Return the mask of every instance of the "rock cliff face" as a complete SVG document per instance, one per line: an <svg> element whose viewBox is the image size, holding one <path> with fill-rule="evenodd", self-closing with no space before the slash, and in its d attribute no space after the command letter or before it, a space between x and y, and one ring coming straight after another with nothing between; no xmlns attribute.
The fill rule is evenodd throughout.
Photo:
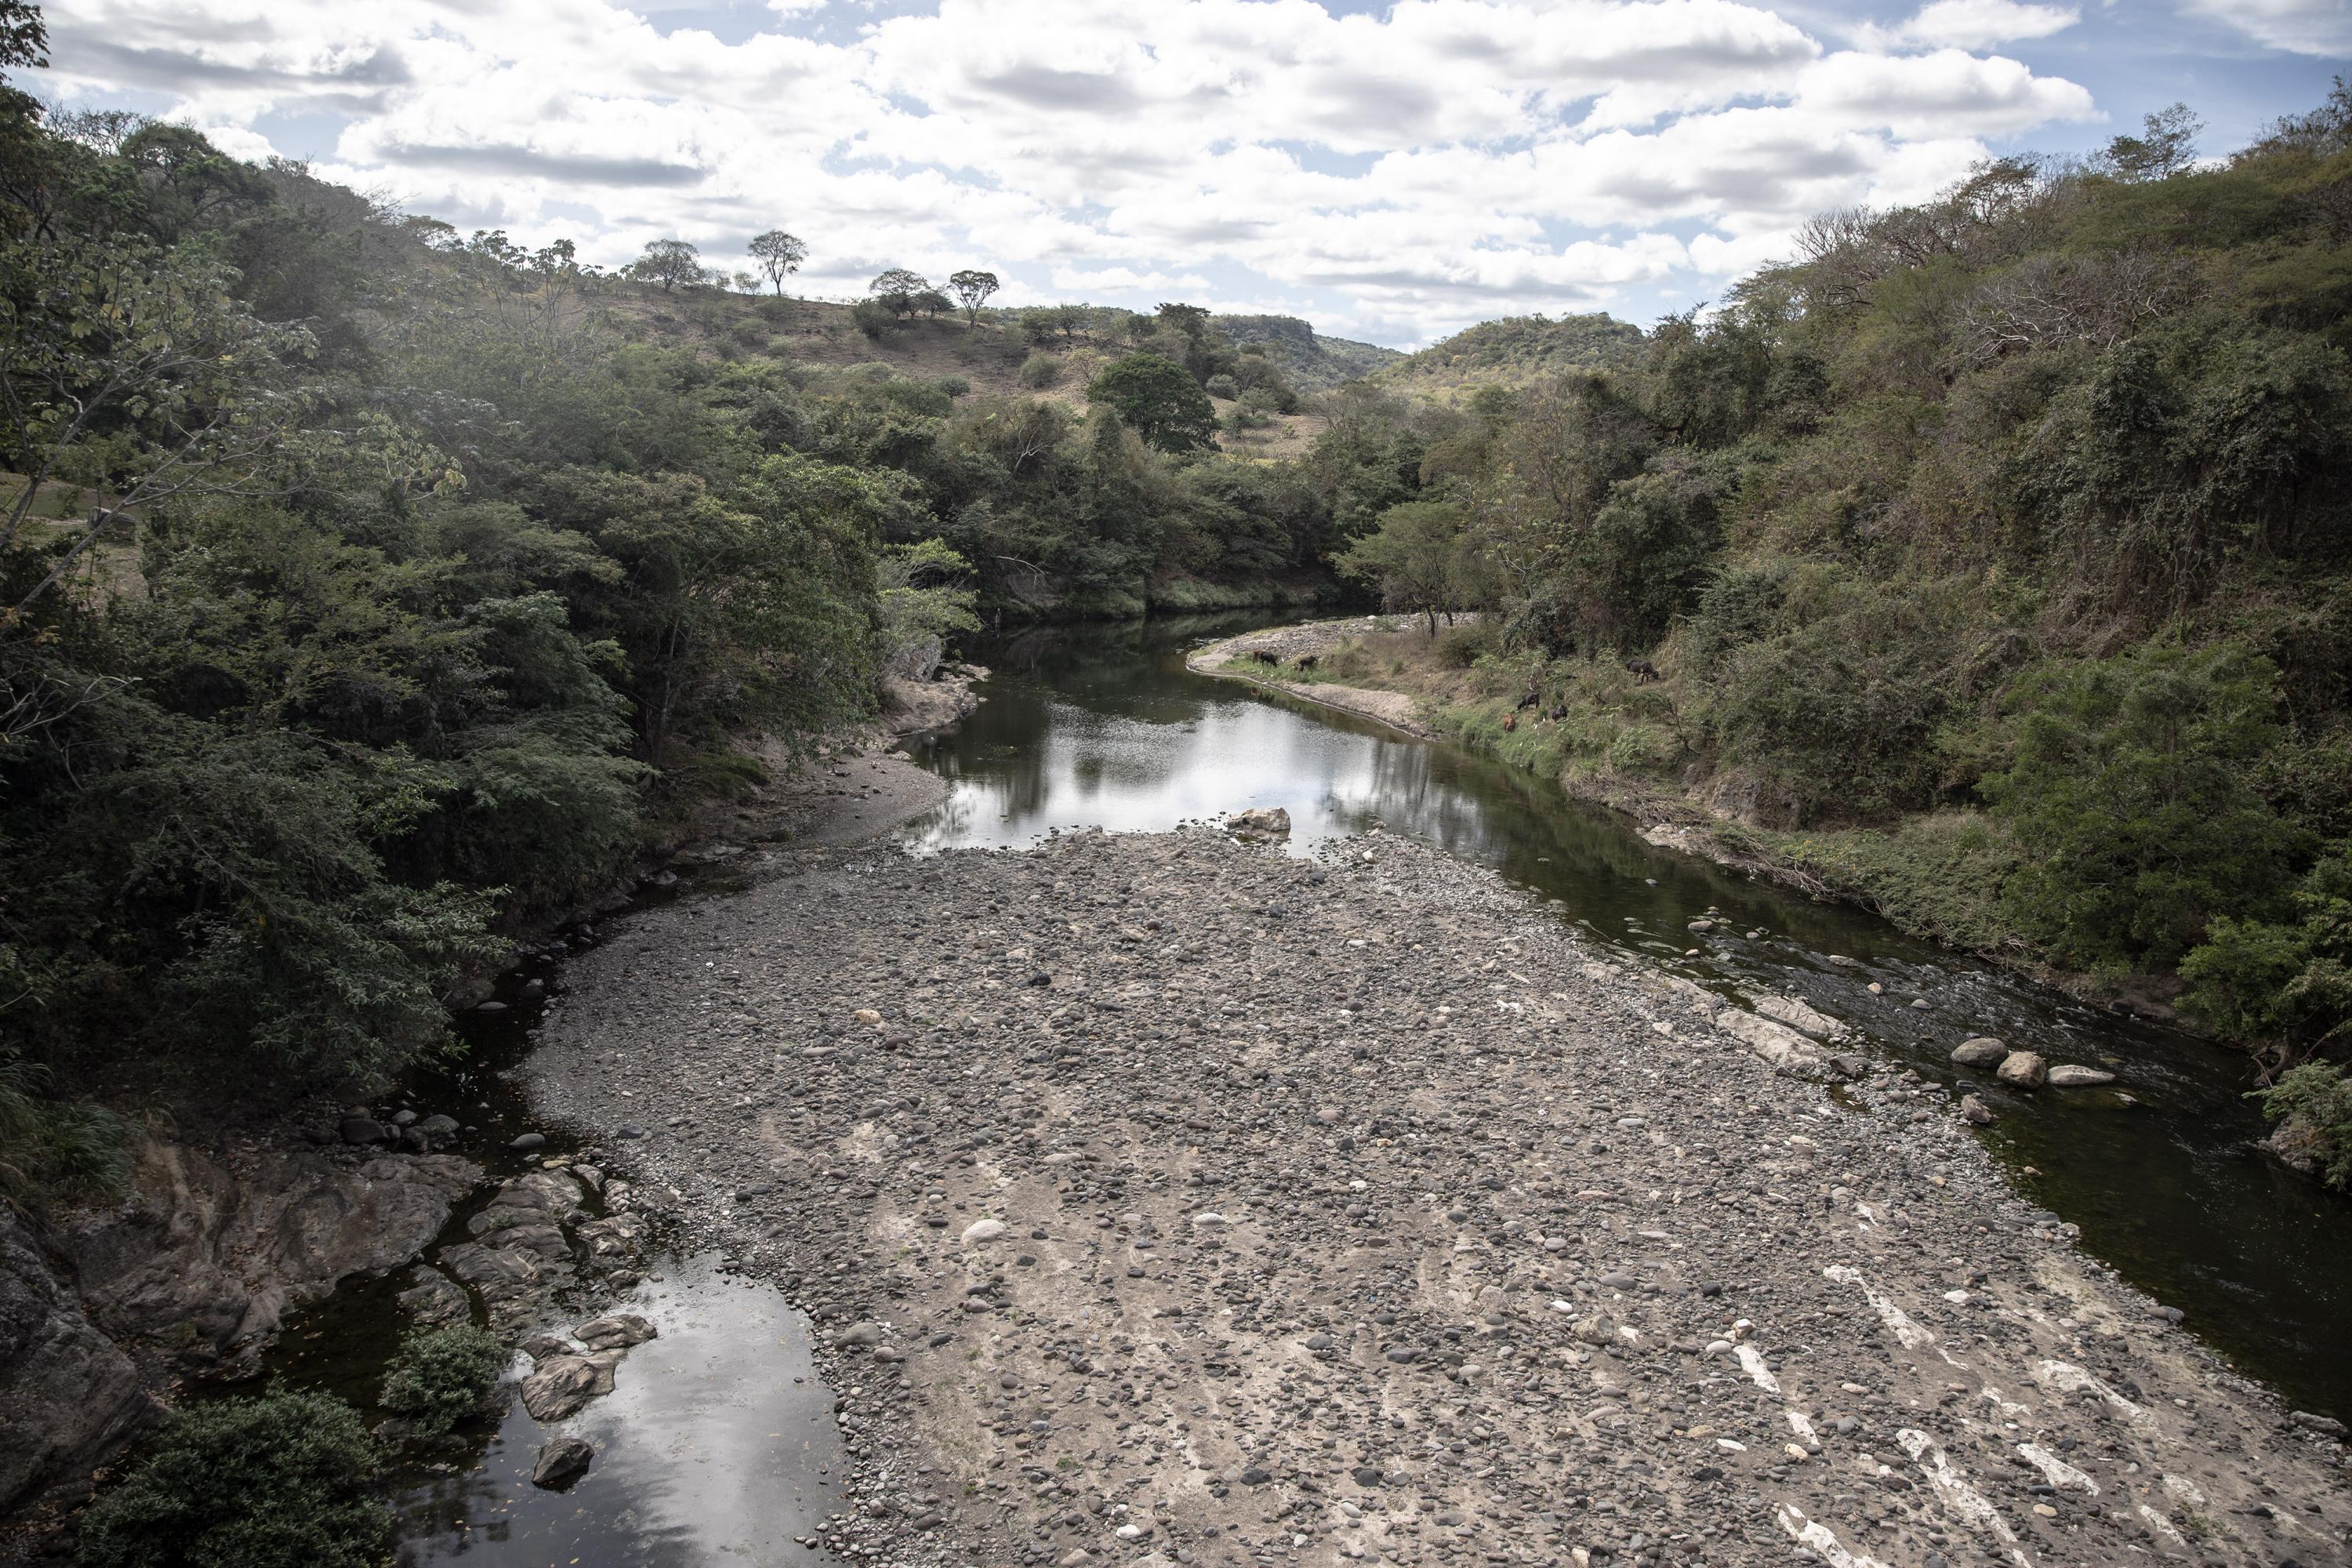
<svg viewBox="0 0 2352 1568"><path fill-rule="evenodd" d="M54 1486L86 1489L89 1471L113 1454L161 1407L153 1394L173 1373L245 1369L266 1348L289 1309L326 1295L341 1279L405 1264L445 1226L454 1203L483 1179L478 1167L460 1157L246 1146L206 1150L155 1139L143 1147L129 1196L113 1207L68 1216L42 1237L0 1211L0 1513L17 1509Z"/></svg>
<svg viewBox="0 0 2352 1568"><path fill-rule="evenodd" d="M86 1476L134 1432L155 1409L131 1358L91 1324L73 1292L11 1211L0 1207L0 1509L11 1506L47 1484Z"/></svg>

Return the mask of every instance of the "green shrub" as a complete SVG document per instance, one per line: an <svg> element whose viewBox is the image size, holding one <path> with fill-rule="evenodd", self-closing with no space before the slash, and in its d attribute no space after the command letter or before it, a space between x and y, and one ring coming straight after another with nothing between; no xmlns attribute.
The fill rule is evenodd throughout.
<svg viewBox="0 0 2352 1568"><path fill-rule="evenodd" d="M1064 363L1058 356L1038 351L1028 355L1015 374L1018 385L1030 390L1044 390L1055 386L1063 377Z"/></svg>
<svg viewBox="0 0 2352 1568"><path fill-rule="evenodd" d="M1439 635L1436 651L1441 663L1450 668L1469 668L1480 658L1495 651L1496 641L1494 627L1485 617L1446 626Z"/></svg>
<svg viewBox="0 0 2352 1568"><path fill-rule="evenodd" d="M147 1456L122 1483L100 1498L82 1521L79 1561L87 1568L374 1568L389 1548L390 1513L372 1489L380 1458L356 1412L328 1394L277 1392L194 1407L170 1416Z"/></svg>
<svg viewBox="0 0 2352 1568"><path fill-rule="evenodd" d="M2294 1118L2307 1141L2304 1145L2319 1163L2322 1177L2329 1185L2341 1188L2352 1185L2352 1087L2336 1063L2306 1062L2283 1074L2277 1083L2249 1097L2260 1100L2265 1116L2275 1122Z"/></svg>
<svg viewBox="0 0 2352 1568"><path fill-rule="evenodd" d="M1234 377L1229 374L1220 374L1209 376L1204 383L1204 389L1212 397L1227 400L1235 399L1239 394L1239 388Z"/></svg>
<svg viewBox="0 0 2352 1568"><path fill-rule="evenodd" d="M966 376L951 374L940 376L933 383L937 389L951 399L968 395L971 390L971 384Z"/></svg>
<svg viewBox="0 0 2352 1568"><path fill-rule="evenodd" d="M481 1409L508 1357L499 1340L486 1330L469 1324L413 1331L404 1338L387 1376L381 1401L384 1407L405 1416L418 1434L439 1436Z"/></svg>
<svg viewBox="0 0 2352 1568"><path fill-rule="evenodd" d="M2185 1009L2235 1039L2251 1042L2280 1041L2311 1050L2352 1033L2352 839L2336 844L2310 870L2290 898L2297 918L2291 923L2216 919L2203 943L2183 959L2179 973L2189 987L2182 999Z"/></svg>
<svg viewBox="0 0 2352 1568"><path fill-rule="evenodd" d="M898 317L887 307L870 300L858 300L851 306L852 321L861 332L870 339L878 340L896 330L898 324Z"/></svg>
<svg viewBox="0 0 2352 1568"><path fill-rule="evenodd" d="M2302 835L2263 801L2250 782L2253 764L2279 738L2273 671L2268 661L2224 645L2202 650L2147 647L2122 657L2050 670L2020 685L2010 765L1982 780L1980 788L2014 831L2028 860L2004 889L2003 906L2021 929L2076 965L2113 972L2137 963L2177 963L2216 917L2267 914L2277 903Z"/></svg>

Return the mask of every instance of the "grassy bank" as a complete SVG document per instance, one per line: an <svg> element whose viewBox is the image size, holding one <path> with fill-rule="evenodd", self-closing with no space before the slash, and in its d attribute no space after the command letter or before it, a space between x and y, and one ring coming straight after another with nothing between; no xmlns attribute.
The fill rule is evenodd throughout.
<svg viewBox="0 0 2352 1568"><path fill-rule="evenodd" d="M2168 992L2170 977L2141 975L2099 980L2062 970L2003 918L1999 895L2022 858L2007 827L1982 809L1953 808L1903 816L1881 826L1784 830L1758 822L1759 786L1737 769L1713 767L1693 751L1696 727L1682 711L1680 680L1668 671L1653 678L1604 662L1555 661L1541 667L1496 655L1477 617L1465 617L1437 631L1367 629L1360 620L1336 621L1289 629L1279 667L1242 664L1229 671L1288 685L1401 693L1415 700L1423 726L1447 739L1554 782L1570 794L1624 811L1648 828L1666 827L1675 845L1762 874L1811 895L1842 899L1877 912L1908 932L2036 973L2081 994L2116 995ZM1521 706L1532 688L1543 692L1538 705Z"/></svg>

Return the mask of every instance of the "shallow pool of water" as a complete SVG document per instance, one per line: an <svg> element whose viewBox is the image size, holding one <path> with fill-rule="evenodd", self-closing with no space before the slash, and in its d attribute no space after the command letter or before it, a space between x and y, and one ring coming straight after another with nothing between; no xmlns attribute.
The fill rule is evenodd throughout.
<svg viewBox="0 0 2352 1568"><path fill-rule="evenodd" d="M667 1568L720 1563L796 1565L833 1561L796 1543L839 1505L845 1462L828 1391L820 1384L811 1357L808 1321L772 1287L724 1275L710 1257L676 1263L606 1310L639 1312L656 1325L660 1337L633 1348L618 1369L614 1390L565 1422L541 1425L514 1402L476 1467L457 1475L415 1481L394 1499L404 1568L461 1562L478 1568L560 1568L570 1563ZM553 1436L585 1436L597 1450L591 1471L563 1492L536 1488L530 1479L540 1447Z"/></svg>
<svg viewBox="0 0 2352 1568"><path fill-rule="evenodd" d="M1644 843L1623 816L1570 799L1544 782L1448 745L1416 742L1367 721L1185 670L1185 649L1252 623L1201 622L1038 631L977 651L994 671L972 716L917 751L950 784L948 801L902 833L919 848L1024 845L1055 829L1157 830L1251 805L1285 806L1295 823L1288 852L1304 855L1324 838L1381 825L1497 869L1606 943L1632 949L1731 998L1792 994L1866 1033L1874 1050L1948 1084L1967 1078L1948 1064L1950 1047L1976 1033L2119 1073L2122 1090L2013 1095L1979 1084L2002 1118L1986 1136L2029 1197L2082 1228L2085 1246L2165 1302L2187 1310L2190 1327L2303 1407L2352 1416L2352 1363L2339 1333L2352 1309L2352 1205L2280 1168L2251 1147L2265 1128L2249 1101L2247 1059L2174 1031L2108 1015L1979 962L1905 936L1874 915L1807 898ZM1697 938L1684 928L1715 908L1728 929Z"/></svg>

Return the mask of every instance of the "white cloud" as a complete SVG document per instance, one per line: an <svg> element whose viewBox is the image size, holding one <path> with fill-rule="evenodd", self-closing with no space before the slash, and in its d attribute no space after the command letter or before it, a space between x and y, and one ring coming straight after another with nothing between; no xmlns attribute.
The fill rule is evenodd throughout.
<svg viewBox="0 0 2352 1568"><path fill-rule="evenodd" d="M1911 19L1889 28L1867 24L1857 30L1857 41L1873 47L1916 46L1979 50L2014 41L2049 37L2073 26L2081 19L2076 6L2024 3L2021 0L1930 0Z"/></svg>
<svg viewBox="0 0 2352 1568"><path fill-rule="evenodd" d="M2326 58L2352 57L2352 0L2190 0L2187 8L2233 26L2263 46L2280 51Z"/></svg>
<svg viewBox="0 0 2352 1568"><path fill-rule="evenodd" d="M1087 0L940 0L933 13L890 16L838 43L793 34L804 0L768 0L775 28L733 43L611 0L381 0L368 7L275 5L259 0L51 0L56 84L98 100L128 88L160 95L236 152L260 148L262 116L331 117L344 127L321 169L468 227L496 225L533 244L569 232L595 260L621 262L650 238L677 234L733 266L749 234L782 223L812 245L801 284L818 295L849 295L890 264L939 275L974 263L1005 274L1008 300L1054 289L1146 304L1180 292L1213 303L1313 297L1321 310L1424 336L1503 311L1601 308L1693 289L1771 248L1821 207L1920 197L1958 175L1995 139L2095 112L2081 86L1958 46L1962 21L2055 11L2001 0L1937 0L1914 18L1911 42L1832 50L1767 5L1730 0L1401 0L1385 15L1336 17L1313 0L1173 0L1126 8Z"/></svg>

